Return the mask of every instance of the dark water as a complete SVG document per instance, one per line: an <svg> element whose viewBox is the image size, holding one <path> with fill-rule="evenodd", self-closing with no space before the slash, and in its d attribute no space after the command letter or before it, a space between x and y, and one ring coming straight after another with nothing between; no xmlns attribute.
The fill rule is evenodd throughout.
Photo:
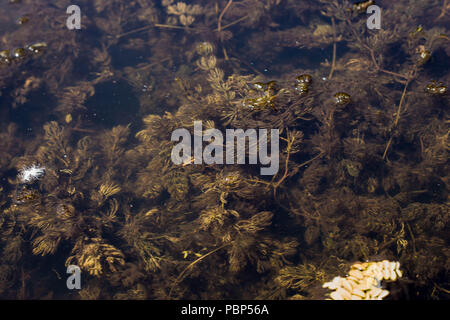
<svg viewBox="0 0 450 320"><path fill-rule="evenodd" d="M390 291L385 299L449 299L449 101L448 96L450 49L448 36L450 9L445 1L375 1L381 10L381 28L370 30L365 22L371 16L364 11L372 2L264 0L218 1L79 1L81 29L67 28L69 1L0 1L0 63L0 299L327 299L331 291L321 286L337 276L345 277L355 263L399 262L402 277L382 280L381 289ZM248 149L245 164L198 164L189 158L181 165L174 163L171 153L176 142L170 140L174 130L184 128L194 136L194 121L202 121L203 130L214 128L225 134L227 129L277 129L279 133L278 171L273 175L261 175L262 163L249 164ZM67 265L78 265L81 271L81 290L67 288ZM33 165L44 172L25 181Z"/></svg>

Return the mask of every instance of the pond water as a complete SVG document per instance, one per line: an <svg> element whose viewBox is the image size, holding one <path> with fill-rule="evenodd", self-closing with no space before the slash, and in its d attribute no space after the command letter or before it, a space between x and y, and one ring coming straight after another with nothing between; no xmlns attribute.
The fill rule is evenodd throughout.
<svg viewBox="0 0 450 320"><path fill-rule="evenodd" d="M66 0L5 0L0 3L0 299L312 299L378 298L393 299L449 299L449 226L450 218L449 195L449 43L450 9L448 1L226 0L161 1L79 0L76 4Z"/></svg>

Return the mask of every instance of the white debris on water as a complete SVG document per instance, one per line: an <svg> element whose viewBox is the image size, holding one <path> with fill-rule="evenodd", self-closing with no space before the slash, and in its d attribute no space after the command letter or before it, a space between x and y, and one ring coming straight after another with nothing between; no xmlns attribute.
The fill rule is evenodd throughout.
<svg viewBox="0 0 450 320"><path fill-rule="evenodd" d="M19 172L18 177L21 183L29 183L40 179L45 173L45 167L41 166L38 164L34 164L30 166L26 166L19 170Z"/></svg>

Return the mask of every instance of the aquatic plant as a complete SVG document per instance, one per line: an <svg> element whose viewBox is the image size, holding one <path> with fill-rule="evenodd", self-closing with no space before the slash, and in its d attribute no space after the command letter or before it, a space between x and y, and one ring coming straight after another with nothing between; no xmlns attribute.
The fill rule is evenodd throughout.
<svg viewBox="0 0 450 320"><path fill-rule="evenodd" d="M65 2L41 0L7 5L18 16L13 19L0 8L0 23L11 26L0 40L0 88L1 112L0 149L0 298L161 299L324 299L329 296L322 285L359 261L399 261L403 276L390 284L388 299L413 298L448 299L448 274L449 175L448 56L448 11L440 0L422 4L409 0L383 3L383 29L367 30L365 8L374 2L266 0L216 1L163 1L161 6L149 1L80 1L88 14L83 22L94 34L85 37L65 29ZM185 127L193 136L195 120L204 122L203 132L209 129L280 129L280 170L273 176L261 176L258 165L193 164L193 159L178 165L171 161L172 131ZM67 264L78 264L82 271L83 289L71 294L59 290ZM18 25L19 7L31 13ZM386 296L379 287L370 296ZM349 297L341 291L333 297Z"/></svg>

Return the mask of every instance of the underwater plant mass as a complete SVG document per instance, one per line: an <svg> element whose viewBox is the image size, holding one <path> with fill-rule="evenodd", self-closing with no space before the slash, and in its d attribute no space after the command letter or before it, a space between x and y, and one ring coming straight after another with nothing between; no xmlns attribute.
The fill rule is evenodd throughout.
<svg viewBox="0 0 450 320"><path fill-rule="evenodd" d="M314 300L333 299L450 300L450 172L449 168L450 0L347 1L335 0L195 0L189 1L57 0L0 0L0 299L141 299L156 300L179 299ZM178 142L172 139L174 132L183 132L188 140L207 147L213 159L225 157L225 132L254 133L254 140L238 139L242 158L233 154L225 161L197 161L193 152L175 163L171 155ZM69 287L69 269L79 271L81 286ZM270 148L263 150L255 135L263 133ZM269 165L276 167L270 174L260 174ZM371 27L379 12L379 28ZM256 153L268 162L256 163Z"/></svg>

